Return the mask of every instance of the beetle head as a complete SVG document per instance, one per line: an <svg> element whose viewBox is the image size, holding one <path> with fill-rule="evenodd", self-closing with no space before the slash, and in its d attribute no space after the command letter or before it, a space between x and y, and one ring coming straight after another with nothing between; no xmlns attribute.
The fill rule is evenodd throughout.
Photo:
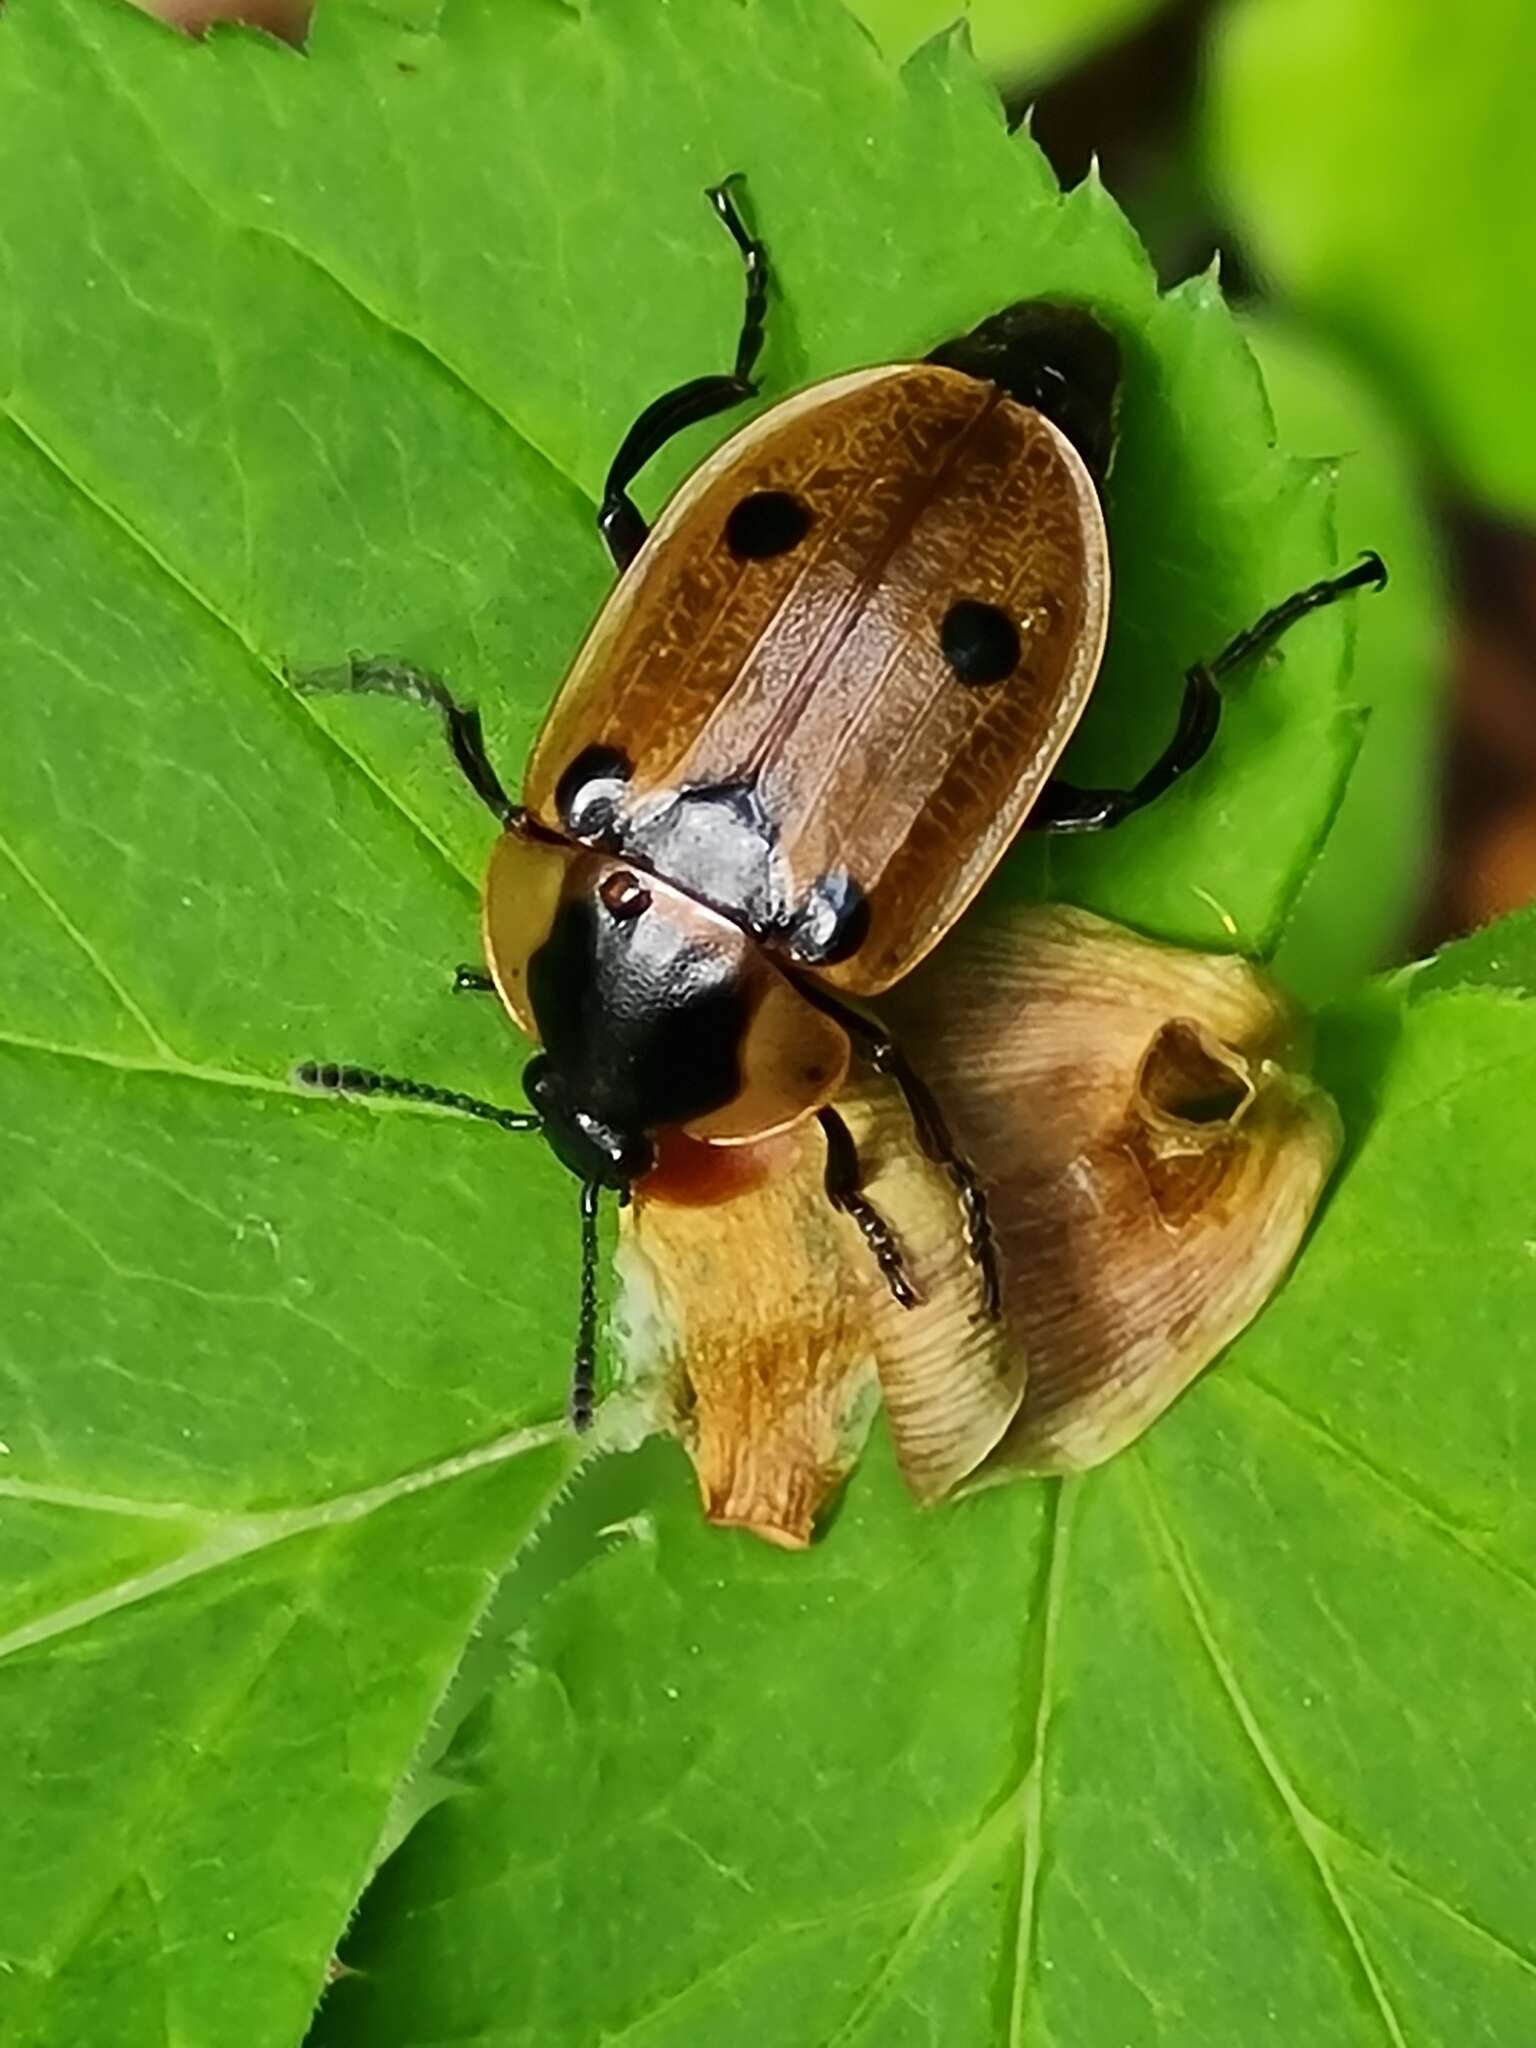
<svg viewBox="0 0 1536 2048"><path fill-rule="evenodd" d="M654 1147L645 1132L622 1130L583 1109L572 1097L556 1068L545 1054L530 1060L523 1077L526 1095L540 1117L544 1134L558 1159L583 1182L623 1191L649 1171L654 1161Z"/></svg>

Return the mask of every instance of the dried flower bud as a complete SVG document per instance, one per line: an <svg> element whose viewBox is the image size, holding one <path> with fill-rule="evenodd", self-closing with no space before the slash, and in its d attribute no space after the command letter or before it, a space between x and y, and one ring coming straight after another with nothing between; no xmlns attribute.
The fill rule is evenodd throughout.
<svg viewBox="0 0 1536 2048"><path fill-rule="evenodd" d="M1288 1267L1336 1156L1339 1130L1330 1100L1298 1071L1299 1019L1280 993L1244 961L1160 947L1083 912L1043 907L991 926L973 922L885 1006L986 1185L1005 1278L1002 1321L986 1319L949 1177L918 1150L901 1097L887 1080L864 1075L838 1103L858 1143L869 1196L900 1236L924 1303L910 1312L893 1302L855 1228L826 1201L822 1133L812 1124L734 1161L741 1192L706 1207L639 1199L624 1221L620 1266L630 1368L661 1384L666 1414L693 1456L708 1516L798 1546L859 1453L878 1381L902 1473L921 1501L1018 1471L1082 1470L1131 1442L1256 1313Z"/></svg>
<svg viewBox="0 0 1536 2048"><path fill-rule="evenodd" d="M1132 1442L1259 1312L1291 1263L1338 1153L1340 1131L1332 1100L1305 1075L1303 1020L1274 984L1243 960L1162 947L1081 911L1041 907L1002 927L974 927L927 984L903 995L898 1020L914 1058L924 1060L990 1186L1004 1269L1008 1334L1028 1359L1029 1383L1019 1416L982 1473L1085 1470Z"/></svg>
<svg viewBox="0 0 1536 2048"><path fill-rule="evenodd" d="M1001 1327L982 1316L980 1282L957 1227L956 1195L947 1175L915 1150L904 1105L891 1083L873 1078L839 1103L866 1165L866 1191L896 1229L924 1303L910 1311L894 1302L855 1226L826 1199L824 1137L814 1122L770 1143L773 1170L745 1192L707 1206L639 1198L622 1216L618 1262L623 1340L631 1375L660 1383L664 1414L694 1459L707 1517L793 1548L809 1542L817 1514L857 1459L882 1392L908 1481L923 1499L948 1493L998 1443L1020 1404L1023 1361L1000 1344Z"/></svg>

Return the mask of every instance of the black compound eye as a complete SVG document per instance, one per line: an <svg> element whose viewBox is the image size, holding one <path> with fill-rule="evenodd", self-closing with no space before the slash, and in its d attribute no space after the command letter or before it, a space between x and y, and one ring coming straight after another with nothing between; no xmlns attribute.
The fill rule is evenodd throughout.
<svg viewBox="0 0 1536 2048"><path fill-rule="evenodd" d="M754 493L739 501L728 517L724 529L727 546L738 559L757 560L772 558L790 550L805 536L812 523L812 511L803 501L784 491L767 490Z"/></svg>
<svg viewBox="0 0 1536 2048"><path fill-rule="evenodd" d="M1022 650L1019 633L1013 621L999 607L969 598L952 604L940 626L940 650L961 684L979 686L997 683L1011 674L1019 662Z"/></svg>

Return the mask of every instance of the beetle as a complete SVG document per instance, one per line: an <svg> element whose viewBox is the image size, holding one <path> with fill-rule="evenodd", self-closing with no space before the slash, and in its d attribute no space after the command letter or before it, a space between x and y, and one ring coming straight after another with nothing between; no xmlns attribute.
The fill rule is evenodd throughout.
<svg viewBox="0 0 1536 2048"><path fill-rule="evenodd" d="M482 898L487 973L461 968L456 987L493 991L539 1050L524 1072L527 1112L357 1067L309 1061L298 1078L323 1090L416 1099L542 1134L581 1183L582 1281L570 1409L577 1429L591 1423L595 1381L597 1223L601 1191L715 1198L730 1191L743 1148L814 1116L826 1136L826 1196L856 1224L898 1302L919 1301L895 1235L862 1189L858 1152L834 1102L856 1051L900 1083L920 1146L949 1170L987 1313L998 1313L997 1270L983 1187L949 1135L940 1106L864 1003L910 973L958 919L1022 827L1079 833L1110 828L1152 801L1202 757L1218 728L1221 678L1313 609L1386 576L1378 556L1295 594L1187 677L1173 738L1128 789L1074 789L1052 772L1089 698L1106 640L1111 575L1101 496L1112 450L1121 367L1116 339L1086 308L1043 300L1013 305L926 359L834 376L769 408L702 463L649 533L629 487L672 435L752 398L768 303L768 260L726 181L707 195L743 262L745 303L734 368L671 389L640 413L613 460L596 521L621 576L546 716L514 802L487 756L479 717L434 676L395 661L353 658L340 676L295 678L296 686L391 694L437 711L461 773L499 823Z"/></svg>

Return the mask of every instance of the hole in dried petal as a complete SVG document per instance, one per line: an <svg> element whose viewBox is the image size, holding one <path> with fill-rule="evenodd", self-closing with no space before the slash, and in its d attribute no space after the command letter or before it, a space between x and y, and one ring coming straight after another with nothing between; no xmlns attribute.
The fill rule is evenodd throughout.
<svg viewBox="0 0 1536 2048"><path fill-rule="evenodd" d="M1224 1056L1188 1021L1174 1018L1159 1030L1143 1059L1136 1086L1144 1108L1163 1119L1197 1127L1234 1122L1251 1101L1254 1090L1242 1066L1231 1056Z"/></svg>

